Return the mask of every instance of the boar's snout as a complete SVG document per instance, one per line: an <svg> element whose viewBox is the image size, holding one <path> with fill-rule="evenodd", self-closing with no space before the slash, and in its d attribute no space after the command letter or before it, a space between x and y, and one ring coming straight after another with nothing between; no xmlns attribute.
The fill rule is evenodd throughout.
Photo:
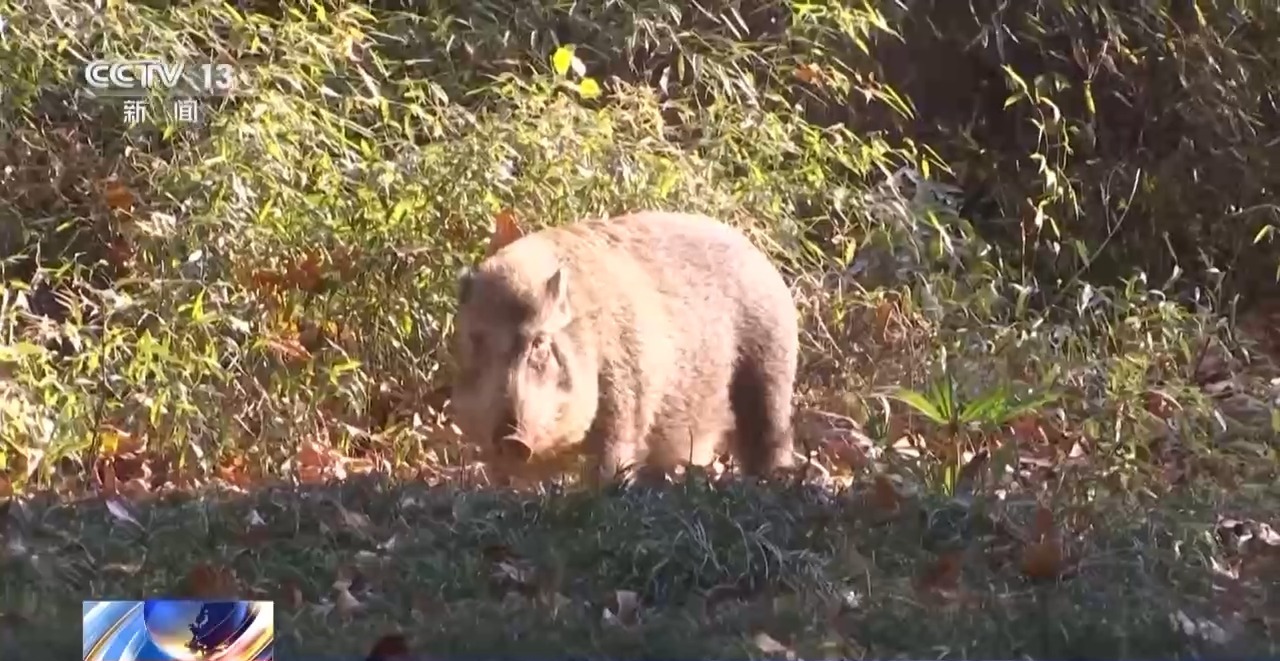
<svg viewBox="0 0 1280 661"><path fill-rule="evenodd" d="M523 463L529 461L533 455L532 447L523 439L513 414L507 413L496 429L493 441L498 455L504 458L518 461Z"/></svg>

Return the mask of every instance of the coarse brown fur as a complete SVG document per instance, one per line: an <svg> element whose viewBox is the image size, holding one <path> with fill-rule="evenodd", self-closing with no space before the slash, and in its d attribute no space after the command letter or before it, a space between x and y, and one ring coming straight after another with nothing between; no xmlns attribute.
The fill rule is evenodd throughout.
<svg viewBox="0 0 1280 661"><path fill-rule="evenodd" d="M798 315L790 292L775 266L741 231L705 216L662 212L643 212L606 219L594 219L522 236L519 229L498 227L491 245L491 255L461 278L456 349L459 369L453 390L454 414L466 438L524 462L536 456L557 454L583 441L594 479L609 479L632 463L667 470L684 461L706 465L723 449L730 450L745 473L759 475L793 463L791 412L798 348Z"/></svg>

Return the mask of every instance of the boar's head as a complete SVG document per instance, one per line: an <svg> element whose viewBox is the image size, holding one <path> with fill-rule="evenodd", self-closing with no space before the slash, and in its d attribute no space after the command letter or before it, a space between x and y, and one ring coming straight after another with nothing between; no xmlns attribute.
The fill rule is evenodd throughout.
<svg viewBox="0 0 1280 661"><path fill-rule="evenodd" d="M528 461L533 455L581 440L584 406L594 413L596 390L594 380L588 376L570 331L574 317L569 295L570 273L554 256L540 251L503 251L462 274L458 284L458 310L454 351L457 367L452 397L454 417L465 437L509 460ZM541 253L529 259L529 252Z"/></svg>

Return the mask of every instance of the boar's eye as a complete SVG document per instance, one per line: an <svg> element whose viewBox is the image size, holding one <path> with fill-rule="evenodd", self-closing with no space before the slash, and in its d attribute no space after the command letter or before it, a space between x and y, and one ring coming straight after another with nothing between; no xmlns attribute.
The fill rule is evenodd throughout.
<svg viewBox="0 0 1280 661"><path fill-rule="evenodd" d="M530 342L530 350L529 359L532 365L538 368L544 367L547 363L551 354L551 342L550 337L545 334L540 333L533 336Z"/></svg>

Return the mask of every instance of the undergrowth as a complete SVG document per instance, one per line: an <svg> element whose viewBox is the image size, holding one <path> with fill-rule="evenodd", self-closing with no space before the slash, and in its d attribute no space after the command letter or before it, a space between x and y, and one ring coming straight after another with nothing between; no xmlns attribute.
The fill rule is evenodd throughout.
<svg viewBox="0 0 1280 661"><path fill-rule="evenodd" d="M1219 514L1275 511L1280 374L1275 368L1274 245L1280 10L1255 3L1044 3L1024 10L944 3L839 5L774 2L522 4L401 7L316 3L77 6L9 0L0 2L0 249L5 287L0 302L0 495L110 496L145 506L165 494L306 484L337 490L353 474L385 474L446 491L430 497L460 507L488 494L482 466L448 421L449 347L457 270L478 258L499 213L536 227L645 208L703 212L746 228L787 274L805 321L796 431L812 461L809 482L840 503L864 491L896 531L882 534L835 503L822 506L728 486L685 501L599 500L546 492L507 514L449 514L474 529L456 539L396 510L375 515L381 526L407 526L422 535L413 576L443 601L475 599L472 567L455 575L431 559L492 544L540 546L593 527L601 534L555 554L590 586L535 590L539 599L591 605L605 587L671 607L646 629L600 643L598 609L549 639L543 608L522 626L502 600L441 617L434 647L467 652L476 625L500 616L512 629L490 651L535 637L534 649L666 654L710 624L680 602L726 581L750 595L773 589L821 599L745 613L691 654L768 653L750 622L796 619L783 648L819 654L815 621L840 620L840 655L1173 655L1203 630L1169 640L1167 592L1209 601L1210 573L1232 562L1207 534ZM234 63L241 79L235 97L204 100L196 124L179 123L159 97L142 123L125 122L122 99L88 99L78 76L89 59L137 57ZM922 497L926 531L956 507L994 529L942 534L996 563L988 597L957 597L960 554L928 545L899 500ZM96 595L156 588L140 568L114 584L106 558L131 547L78 516L48 526L103 544L77 588ZM1249 610L1276 598L1265 590L1213 613L1227 633L1215 649L1274 653L1274 621ZM843 538L884 550L859 564L863 588L883 584L882 602L829 609L851 571ZM28 554L33 577L4 585L26 617L66 605L41 596L61 580ZM889 621L921 617L933 607L953 609L931 640L902 638ZM329 506L283 490L271 521L321 519ZM950 606L897 603L921 562ZM1075 553L1036 559L1080 507L1109 522L1070 529ZM337 536L302 564L333 571L364 543ZM1060 593L1001 582L1078 574L1085 579ZM1028 534L999 533L1010 512L1042 508ZM244 541L222 541L206 562L231 565ZM976 625L975 603L1007 614ZM1144 523L1133 515L1147 507L1171 512ZM243 585L283 575L260 567ZM324 648L324 638L295 641L303 650ZM1022 561L991 548L1017 547Z"/></svg>

